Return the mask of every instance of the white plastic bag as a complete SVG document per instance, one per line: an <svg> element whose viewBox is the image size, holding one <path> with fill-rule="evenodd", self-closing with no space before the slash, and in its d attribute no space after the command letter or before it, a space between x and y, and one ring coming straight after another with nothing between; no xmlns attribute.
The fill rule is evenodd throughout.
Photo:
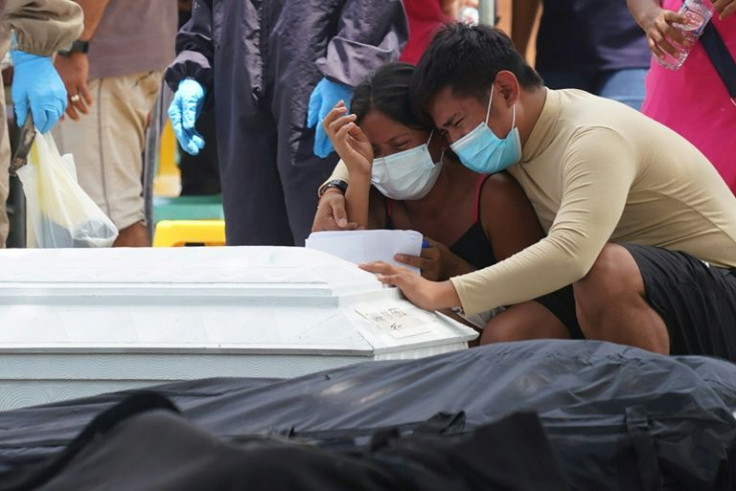
<svg viewBox="0 0 736 491"><path fill-rule="evenodd" d="M112 222L82 189L77 182L75 166L71 155L61 156L50 134L43 135L38 131L26 165L18 169L17 173L23 185L26 201L27 229L27 247L44 248L61 248L110 247L118 234L117 228Z"/></svg>

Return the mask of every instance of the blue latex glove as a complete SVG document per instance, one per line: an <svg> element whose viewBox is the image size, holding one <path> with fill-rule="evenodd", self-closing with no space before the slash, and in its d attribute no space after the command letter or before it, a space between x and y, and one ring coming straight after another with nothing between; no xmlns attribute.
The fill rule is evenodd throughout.
<svg viewBox="0 0 736 491"><path fill-rule="evenodd" d="M36 55L17 50L12 50L11 55L14 66L14 75L12 85L12 97L17 124L22 127L26 120L29 108L32 112L35 127L42 133L48 132L60 119L67 107L67 92L63 82L54 67L51 57Z"/></svg>
<svg viewBox="0 0 736 491"><path fill-rule="evenodd" d="M188 153L192 155L197 155L200 150L204 148L205 142L201 134L196 131L195 126L196 121L200 114L205 98L205 90L200 83L192 79L185 79L180 82L168 112L176 138L183 149Z"/></svg>
<svg viewBox="0 0 736 491"><path fill-rule="evenodd" d="M316 130L314 146L314 153L321 158L327 157L334 149L332 144L321 124L321 122L331 109L341 100L343 100L348 110L353 91L352 87L323 78L315 87L310 97L307 118L307 125L310 129L316 126Z"/></svg>

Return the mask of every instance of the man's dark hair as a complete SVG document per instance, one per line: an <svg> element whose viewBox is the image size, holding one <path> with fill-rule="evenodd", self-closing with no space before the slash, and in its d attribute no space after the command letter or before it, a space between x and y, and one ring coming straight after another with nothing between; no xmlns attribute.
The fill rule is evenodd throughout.
<svg viewBox="0 0 736 491"><path fill-rule="evenodd" d="M396 62L386 64L377 69L374 74L359 84L354 91L350 106L351 112L357 116L356 123L360 125L364 117L372 110L376 110L391 119L405 126L416 129L426 129L427 127L421 124L412 110L409 94L409 85L415 70L414 66L407 63Z"/></svg>
<svg viewBox="0 0 736 491"><path fill-rule="evenodd" d="M523 88L532 89L543 85L543 81L537 72L528 65L506 34L499 30L485 25L471 26L461 23L453 23L445 26L435 35L429 47L420 59L411 84L411 94L413 107L418 114L426 114L427 106L438 93L447 86L451 87L453 94L459 97L473 97L482 102L488 102L488 90L499 71L508 70L514 74Z"/></svg>

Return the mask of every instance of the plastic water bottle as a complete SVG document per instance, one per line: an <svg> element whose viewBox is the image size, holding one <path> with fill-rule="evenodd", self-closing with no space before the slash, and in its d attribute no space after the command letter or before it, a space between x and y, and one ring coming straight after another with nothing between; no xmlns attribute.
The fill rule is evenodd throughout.
<svg viewBox="0 0 736 491"><path fill-rule="evenodd" d="M712 12L710 6L710 1L706 6L706 0L686 0L677 13L685 17L685 24L673 24L682 34L684 38L684 42L680 44L668 39L673 46L677 49L677 57L665 52L663 58L657 57L657 62L664 67L671 70L678 70L683 64L692 48L694 47L712 16Z"/></svg>
<svg viewBox="0 0 736 491"><path fill-rule="evenodd" d="M461 9L458 16L458 20L463 23L470 25L479 25L479 10L473 7L467 6Z"/></svg>

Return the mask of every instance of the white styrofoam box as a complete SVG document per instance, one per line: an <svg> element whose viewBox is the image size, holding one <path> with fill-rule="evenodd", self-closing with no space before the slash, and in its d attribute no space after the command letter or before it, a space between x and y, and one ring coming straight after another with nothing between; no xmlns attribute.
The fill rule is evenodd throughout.
<svg viewBox="0 0 736 491"><path fill-rule="evenodd" d="M312 249L279 247L76 249L0 250L0 410L177 380L222 376L267 377L291 377L362 361L421 357L465 348L477 332L442 315L418 309L402 298L397 289L384 287L374 276L344 261Z"/></svg>

